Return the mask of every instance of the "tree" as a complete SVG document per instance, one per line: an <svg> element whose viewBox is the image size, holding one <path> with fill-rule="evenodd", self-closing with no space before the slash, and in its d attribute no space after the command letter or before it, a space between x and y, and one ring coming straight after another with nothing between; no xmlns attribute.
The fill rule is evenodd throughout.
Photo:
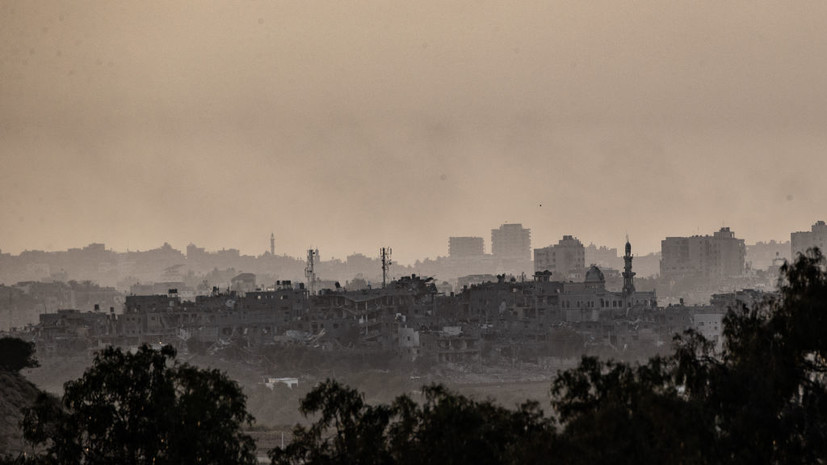
<svg viewBox="0 0 827 465"><path fill-rule="evenodd" d="M217 370L205 370L174 362L176 351L170 346L155 350L145 344L134 353L124 352L119 348L109 347L96 354L92 365L80 379L65 383L63 399L59 402L44 395L26 413L23 423L25 438L33 444L45 447L45 461L58 464L214 464L255 464L253 439L241 432L241 425L251 424L253 418L246 410L246 399L239 386Z"/></svg>
<svg viewBox="0 0 827 465"><path fill-rule="evenodd" d="M816 248L783 267L778 296L751 308L743 307L730 310L724 320L724 352L714 355L709 342L692 330L676 338L675 352L668 357L650 359L646 364L633 366L628 364L585 358L578 367L560 374L552 386L552 401L564 425L558 446L559 457L565 463L767 463L821 463L827 455L827 282L824 256Z"/></svg>
<svg viewBox="0 0 827 465"><path fill-rule="evenodd" d="M292 442L283 449L275 448L269 452L273 464L285 465L290 464L380 464L391 463L386 444L386 430L390 421L391 409L383 405L375 407L365 404L362 394L333 380L328 380L318 385L305 396L300 405L300 410L303 415L318 415L318 420L309 427L298 425L294 428Z"/></svg>
<svg viewBox="0 0 827 465"><path fill-rule="evenodd" d="M706 451L713 437L701 406L682 396L673 379L674 366L671 360L657 357L642 365L633 366L622 362L602 362L592 357L584 357L579 366L559 374L552 385L552 403L565 427L557 443L557 455L563 463L573 464L672 463L703 463Z"/></svg>
<svg viewBox="0 0 827 465"><path fill-rule="evenodd" d="M799 255L794 262L783 266L778 298L752 308L743 307L729 313L724 322L725 349L720 366L707 370L708 393L704 398L715 415L715 425L721 431L718 447L731 462L750 463L816 463L827 457L827 362L827 277L824 257L818 249L811 249L807 254Z"/></svg>
<svg viewBox="0 0 827 465"><path fill-rule="evenodd" d="M7 371L18 372L22 369L27 368L33 368L39 366L38 361L34 358L35 346L34 342L27 342L21 339L12 337L4 337L0 339L0 370Z"/></svg>
<svg viewBox="0 0 827 465"><path fill-rule="evenodd" d="M424 386L422 406L406 395L397 397L390 405L371 406L365 403L362 394L333 380L328 380L316 386L302 401L300 411L307 416L318 415L317 420L309 427L298 425L294 428L294 439L288 446L269 451L273 465L302 464L467 464L532 463L547 459L532 452L539 450L546 451L553 434L553 425L543 414L536 403L527 403L515 412L486 401L478 401L453 393L439 385Z"/></svg>
<svg viewBox="0 0 827 465"><path fill-rule="evenodd" d="M536 449L527 445L547 444L553 440L554 430L553 423L544 417L537 402L526 402L515 411L496 405L490 401L479 401L452 392L439 384L422 387L424 400L420 406L403 395L394 402L394 408L400 418L391 431L390 444L392 454L398 464L485 464L530 463L536 459L533 453Z"/></svg>

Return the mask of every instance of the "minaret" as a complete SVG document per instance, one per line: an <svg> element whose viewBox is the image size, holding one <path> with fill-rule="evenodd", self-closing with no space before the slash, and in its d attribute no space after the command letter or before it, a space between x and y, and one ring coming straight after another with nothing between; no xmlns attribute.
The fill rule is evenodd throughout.
<svg viewBox="0 0 827 465"><path fill-rule="evenodd" d="M274 250L275 240L274 233L271 233L270 242L270 251L271 255L274 255Z"/></svg>
<svg viewBox="0 0 827 465"><path fill-rule="evenodd" d="M633 278L635 274L632 270L632 261L631 246L627 235L627 241L625 245L624 266L624 271L622 274L624 280L623 289L622 291L625 298L635 293L635 289L633 281Z"/></svg>

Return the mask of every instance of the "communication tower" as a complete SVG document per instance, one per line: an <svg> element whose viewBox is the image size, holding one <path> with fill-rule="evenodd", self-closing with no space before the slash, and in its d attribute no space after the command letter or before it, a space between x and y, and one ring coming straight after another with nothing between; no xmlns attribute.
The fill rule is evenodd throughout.
<svg viewBox="0 0 827 465"><path fill-rule="evenodd" d="M380 250L382 266L382 288L385 288L386 284L387 275L390 267L393 263L391 260L392 249L384 247Z"/></svg>
<svg viewBox="0 0 827 465"><path fill-rule="evenodd" d="M318 249L308 249L307 254L307 259L305 271L305 275L307 280L307 286L311 295L315 295L315 287L316 277L314 269L315 260L318 256Z"/></svg>

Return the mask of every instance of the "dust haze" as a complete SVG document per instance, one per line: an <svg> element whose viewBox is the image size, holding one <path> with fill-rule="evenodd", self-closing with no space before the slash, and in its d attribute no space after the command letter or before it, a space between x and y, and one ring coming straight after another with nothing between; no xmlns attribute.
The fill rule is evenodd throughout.
<svg viewBox="0 0 827 465"><path fill-rule="evenodd" d="M697 2L682 4L655 2L523 2L514 6L485 1L391 4L368 2L142 3L6 2L0 8L0 149L4 167L0 184L1 250L14 253L27 249L59 250L99 241L116 250L146 250L167 242L182 250L190 241L213 250L231 246L256 255L268 248L269 233L275 232L277 252L299 257L307 247L319 247L327 257L360 252L373 254L380 245L392 245L401 263L446 254L450 235L488 235L489 230L506 221L531 227L533 245L541 248L572 232L587 242L619 245L628 232L641 252L655 252L663 236L708 231L728 224L751 241L785 238L791 229L806 228L827 198L823 184L827 98L825 63L827 40L820 23L827 13L824 3Z"/></svg>

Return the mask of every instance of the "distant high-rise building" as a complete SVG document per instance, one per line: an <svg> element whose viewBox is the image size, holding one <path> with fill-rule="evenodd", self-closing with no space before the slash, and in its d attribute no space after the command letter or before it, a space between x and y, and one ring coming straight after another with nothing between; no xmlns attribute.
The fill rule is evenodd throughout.
<svg viewBox="0 0 827 465"><path fill-rule="evenodd" d="M746 262L753 270L765 270L770 267L774 267L780 263L791 258L791 245L790 241L779 241L771 240L768 242L760 242L746 245Z"/></svg>
<svg viewBox="0 0 827 465"><path fill-rule="evenodd" d="M491 234L491 242L492 254L495 258L506 259L515 259L531 261L531 248L530 229L523 228L521 224L503 224L497 229L492 229Z"/></svg>
<svg viewBox="0 0 827 465"><path fill-rule="evenodd" d="M594 244L585 245L585 263L598 265L604 272L606 268L616 269L620 269L623 263L622 259L618 254L618 249L614 248L609 248L605 246L597 246Z"/></svg>
<svg viewBox="0 0 827 465"><path fill-rule="evenodd" d="M484 255L484 241L482 237L449 237L449 257L454 258L459 258L480 257Z"/></svg>
<svg viewBox="0 0 827 465"><path fill-rule="evenodd" d="M186 253L187 259L193 259L202 256L206 254L205 248L198 247L190 242L186 249Z"/></svg>
<svg viewBox="0 0 827 465"><path fill-rule="evenodd" d="M585 249L582 243L576 238L570 235L564 235L562 239L556 244L543 248L534 249L534 265L535 271L552 271L552 279L563 280L579 280L584 276L585 270Z"/></svg>
<svg viewBox="0 0 827 465"><path fill-rule="evenodd" d="M728 227L724 227L710 236L668 237L661 242L661 261L660 268L661 276L678 278L692 276L697 277L719 279L738 276L744 274L745 264L745 244L743 239L735 238L734 234Z"/></svg>
<svg viewBox="0 0 827 465"><path fill-rule="evenodd" d="M791 233L791 247L792 257L794 260L798 253L805 253L808 248L818 247L822 252L826 252L825 247L827 247L827 224L823 221L818 221L811 227L811 231L795 232Z"/></svg>

